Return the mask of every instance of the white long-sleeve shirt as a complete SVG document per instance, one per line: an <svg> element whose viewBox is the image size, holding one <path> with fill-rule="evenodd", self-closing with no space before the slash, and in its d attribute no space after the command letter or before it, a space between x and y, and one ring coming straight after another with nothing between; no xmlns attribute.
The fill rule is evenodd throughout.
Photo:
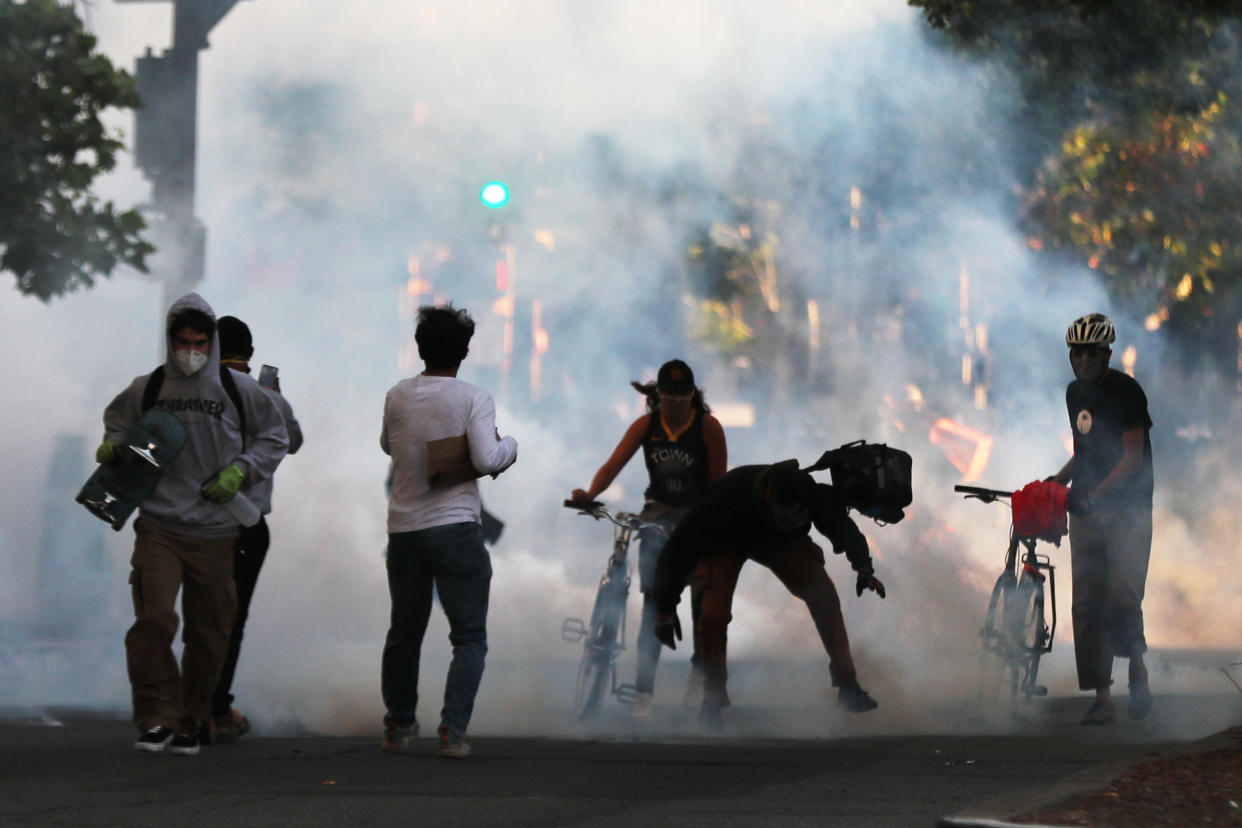
<svg viewBox="0 0 1242 828"><path fill-rule="evenodd" d="M472 480L432 491L428 483L427 442L466 435L474 468L482 474L498 474L514 462L517 455L517 443L513 437L498 438L495 420L495 406L491 395L483 389L455 378L420 374L396 384L386 395L380 446L393 459L393 480L389 500L387 527L390 533L414 531L455 523L479 522L481 505L476 482Z"/></svg>

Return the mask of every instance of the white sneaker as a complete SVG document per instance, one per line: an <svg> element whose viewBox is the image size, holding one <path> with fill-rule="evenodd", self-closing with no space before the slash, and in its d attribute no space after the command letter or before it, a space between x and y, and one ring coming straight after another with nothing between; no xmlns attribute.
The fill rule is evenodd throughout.
<svg viewBox="0 0 1242 828"><path fill-rule="evenodd" d="M651 719L652 715L652 703L653 697L651 693L640 692L635 694L632 712L632 718L636 720L647 721Z"/></svg>
<svg viewBox="0 0 1242 828"><path fill-rule="evenodd" d="M702 705L704 697L705 672L700 666L692 666L685 692L683 704L686 709L695 710L699 709Z"/></svg>

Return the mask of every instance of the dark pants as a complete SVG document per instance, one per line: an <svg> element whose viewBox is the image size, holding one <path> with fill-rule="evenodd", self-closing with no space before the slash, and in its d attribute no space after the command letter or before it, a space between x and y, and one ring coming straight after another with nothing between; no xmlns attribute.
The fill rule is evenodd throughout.
<svg viewBox="0 0 1242 828"><path fill-rule="evenodd" d="M441 721L453 734L465 734L482 676L487 649L486 624L492 567L477 523L457 523L418 531L389 534L387 573L392 604L390 625L382 656L381 687L386 710L385 725L408 726L416 721L420 654L433 600L433 586L448 620L453 653L445 687Z"/></svg>
<svg viewBox="0 0 1242 828"><path fill-rule="evenodd" d="M209 711L210 699L227 648L236 606L232 570L232 538L199 538L172 533L141 517L134 522L135 539L130 580L135 618L125 637L128 671L132 692L134 722L141 732L159 725L194 734ZM180 669L171 647L180 621L175 607L179 591L184 618Z"/></svg>
<svg viewBox="0 0 1242 828"><path fill-rule="evenodd" d="M1140 509L1071 516L1069 526L1073 588L1072 609L1076 661L1080 690L1094 690L1110 687L1114 656L1137 658L1146 651L1142 606L1151 547L1152 519L1150 510Z"/></svg>
<svg viewBox="0 0 1242 828"><path fill-rule="evenodd" d="M695 572L695 581L701 592L701 613L696 635L705 676L704 704L723 706L728 705L727 684L727 627L731 620L731 602L741 568L750 558L770 569L792 594L805 602L829 658L829 669L832 685L838 687L856 683L856 675L837 591L825 570L822 550L807 537L802 536L776 547L756 552L753 557L734 550L708 553Z"/></svg>
<svg viewBox="0 0 1242 828"><path fill-rule="evenodd" d="M236 669L249 608L259 574L270 545L270 532L264 517L255 526L242 529L234 545L233 572L237 598L237 611L225 659L217 686L212 698L212 716L217 717L228 717L234 697L230 692Z"/></svg>
<svg viewBox="0 0 1242 828"><path fill-rule="evenodd" d="M639 582L643 600L636 646L637 653L636 692L653 693L658 663L663 646L656 637L654 632L658 614L654 591L655 573L660 553L666 544L669 536L687 510L673 508L649 502L640 516L643 520L662 523L664 531L645 529L639 536ZM699 604L697 591L692 590L692 625L697 625ZM697 667L701 663L696 640L690 662Z"/></svg>

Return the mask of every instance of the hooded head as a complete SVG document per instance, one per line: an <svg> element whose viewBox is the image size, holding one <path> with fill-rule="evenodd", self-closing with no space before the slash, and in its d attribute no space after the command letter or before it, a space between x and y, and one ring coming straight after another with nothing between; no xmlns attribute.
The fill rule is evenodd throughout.
<svg viewBox="0 0 1242 828"><path fill-rule="evenodd" d="M800 470L797 459L791 459L772 464L756 480L757 492L773 521L781 532L788 533L806 532L811 523L815 492L815 484L809 473Z"/></svg>
<svg viewBox="0 0 1242 828"><path fill-rule="evenodd" d="M192 292L175 301L168 311L166 330L167 355L165 369L172 376L218 376L219 366L219 346L215 316L209 304L198 294Z"/></svg>

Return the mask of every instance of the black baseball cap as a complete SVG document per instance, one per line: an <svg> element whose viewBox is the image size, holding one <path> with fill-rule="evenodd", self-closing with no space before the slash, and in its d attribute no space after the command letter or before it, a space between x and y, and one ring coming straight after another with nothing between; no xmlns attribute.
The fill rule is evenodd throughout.
<svg viewBox="0 0 1242 828"><path fill-rule="evenodd" d="M223 316L217 322L217 328L221 353L222 356L240 356L248 359L253 353L253 349L251 333L247 325L238 318L231 316Z"/></svg>
<svg viewBox="0 0 1242 828"><path fill-rule="evenodd" d="M675 359L665 363L660 367L657 377L657 390L665 393L678 395L683 394L692 394L696 389L693 373L690 367L683 360Z"/></svg>

